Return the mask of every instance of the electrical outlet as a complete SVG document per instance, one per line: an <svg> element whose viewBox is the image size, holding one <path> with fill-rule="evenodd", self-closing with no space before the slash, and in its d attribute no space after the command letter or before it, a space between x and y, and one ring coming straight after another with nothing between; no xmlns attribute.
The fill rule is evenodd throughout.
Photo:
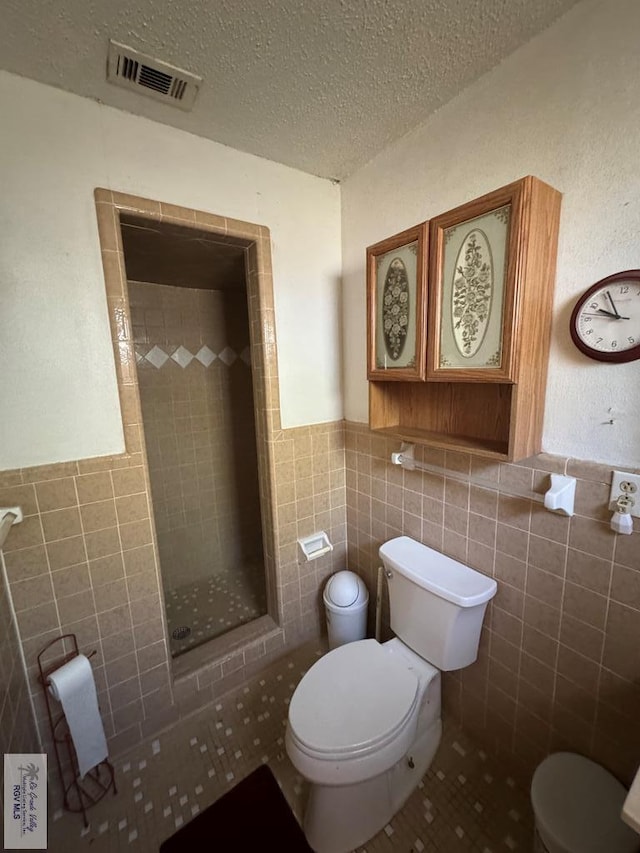
<svg viewBox="0 0 640 853"><path fill-rule="evenodd" d="M619 498L623 497L632 502L630 506L630 514L636 517L640 517L640 474L633 474L625 472L614 471L611 486L609 510L616 511L616 504Z"/></svg>

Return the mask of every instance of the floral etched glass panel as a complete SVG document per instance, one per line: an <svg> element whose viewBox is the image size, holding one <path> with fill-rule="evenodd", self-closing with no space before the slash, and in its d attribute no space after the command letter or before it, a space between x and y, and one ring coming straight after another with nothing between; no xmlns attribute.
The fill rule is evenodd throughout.
<svg viewBox="0 0 640 853"><path fill-rule="evenodd" d="M506 252L508 241L511 206L507 205L444 230L444 258L442 272L442 319L440 331L440 367L469 369L480 368L500 368L502 364L502 322L504 302L504 288L507 260Z"/></svg>
<svg viewBox="0 0 640 853"><path fill-rule="evenodd" d="M416 367L417 271L417 260L418 245L417 241L376 257L376 298L375 345L376 367L386 369Z"/></svg>

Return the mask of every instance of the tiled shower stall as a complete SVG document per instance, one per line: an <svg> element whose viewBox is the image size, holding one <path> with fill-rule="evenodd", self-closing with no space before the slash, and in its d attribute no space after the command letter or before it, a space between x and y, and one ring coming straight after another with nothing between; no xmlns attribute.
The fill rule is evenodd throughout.
<svg viewBox="0 0 640 853"><path fill-rule="evenodd" d="M210 290L128 281L128 287L153 506L168 625L171 653L177 654L267 613L257 465L257 456L246 289Z"/></svg>

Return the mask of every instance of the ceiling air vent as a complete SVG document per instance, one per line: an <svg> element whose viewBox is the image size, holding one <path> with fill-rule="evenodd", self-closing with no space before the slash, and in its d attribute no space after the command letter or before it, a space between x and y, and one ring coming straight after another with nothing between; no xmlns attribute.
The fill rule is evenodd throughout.
<svg viewBox="0 0 640 853"><path fill-rule="evenodd" d="M107 78L110 82L127 89L134 90L170 105L176 106L186 111L191 109L202 81L201 77L141 53L129 47L110 40L109 45Z"/></svg>

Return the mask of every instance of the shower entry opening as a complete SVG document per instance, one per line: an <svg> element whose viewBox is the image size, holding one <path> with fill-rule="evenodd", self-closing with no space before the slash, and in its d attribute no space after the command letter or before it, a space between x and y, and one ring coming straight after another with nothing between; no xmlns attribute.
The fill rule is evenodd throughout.
<svg viewBox="0 0 640 853"><path fill-rule="evenodd" d="M268 613L258 470L258 438L255 417L247 279L247 241L227 235L121 213L120 220L147 457L171 655L175 657Z"/></svg>

